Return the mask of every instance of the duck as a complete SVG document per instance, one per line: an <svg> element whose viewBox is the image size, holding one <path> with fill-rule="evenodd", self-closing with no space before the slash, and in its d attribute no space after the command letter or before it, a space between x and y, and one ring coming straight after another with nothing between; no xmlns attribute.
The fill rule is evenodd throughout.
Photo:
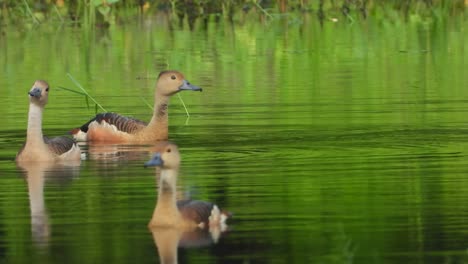
<svg viewBox="0 0 468 264"><path fill-rule="evenodd" d="M123 116L117 113L110 112L106 113L100 113L78 128L74 128L70 132L77 141L84 141L104 143L116 144L123 143L121 144L130 143L134 144L143 143L155 143L155 142L168 139L168 106L170 97L178 92L186 90L197 91L202 91L202 88L192 84L186 80L184 76L181 72L173 70L160 72L156 84L155 89L154 110L153 115L149 123L133 118Z"/></svg>
<svg viewBox="0 0 468 264"><path fill-rule="evenodd" d="M26 141L17 154L15 159L17 162L30 161L66 161L70 160L77 161L81 160L81 151L74 139L64 136L49 138L44 136L42 130L42 120L44 109L48 101L48 97L50 88L47 82L43 80L36 80L28 93L29 99L29 107L27 131Z"/></svg>
<svg viewBox="0 0 468 264"><path fill-rule="evenodd" d="M145 163L145 167L156 166L160 168L160 173L158 185L158 194L157 203L150 221L148 225L149 228L175 228L185 230L192 230L199 229L210 230L214 229L224 231L226 228L226 220L231 217L231 213L226 211L221 211L217 205L210 202L187 199L183 200L176 200L176 186L181 159L177 144L167 142L160 142L155 148L156 150L151 159Z"/></svg>

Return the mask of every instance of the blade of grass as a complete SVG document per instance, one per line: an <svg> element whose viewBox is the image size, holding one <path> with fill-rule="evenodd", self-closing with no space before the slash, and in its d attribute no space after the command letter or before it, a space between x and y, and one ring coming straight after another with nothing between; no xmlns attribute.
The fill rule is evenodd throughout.
<svg viewBox="0 0 468 264"><path fill-rule="evenodd" d="M68 88L60 86L59 86L56 88L72 92L78 94L82 95L86 95L85 93L78 91Z"/></svg>
<svg viewBox="0 0 468 264"><path fill-rule="evenodd" d="M81 85L78 81L76 81L70 73L67 73L67 77L69 77L75 85L83 91L84 94L85 92L86 97L92 100L96 105L95 109L97 113L97 107L98 107L104 111L106 112L108 111L104 108L90 95L89 94Z"/></svg>
<svg viewBox="0 0 468 264"><path fill-rule="evenodd" d="M152 110L154 110L154 108L149 104L145 98L141 97L140 97L143 102Z"/></svg>
<svg viewBox="0 0 468 264"><path fill-rule="evenodd" d="M32 12L26 0L23 0L24 6L25 4L26 9L29 14L33 19L33 20L36 24L40 24L39 20L38 20Z"/></svg>
<svg viewBox="0 0 468 264"><path fill-rule="evenodd" d="M56 5L54 4L53 6L55 11L57 14L62 23L64 23L64 20L58 9Z"/></svg>
<svg viewBox="0 0 468 264"><path fill-rule="evenodd" d="M261 5L255 0L253 0L253 2L258 9L259 7L260 11L261 11L268 17L271 19L273 19L273 17L268 11L261 7Z"/></svg>
<svg viewBox="0 0 468 264"><path fill-rule="evenodd" d="M58 86L57 89L65 90L67 91L81 95L83 95L85 98L86 103L88 110L89 108L89 100L87 94L86 94L82 92L78 91L68 88L60 86Z"/></svg>
<svg viewBox="0 0 468 264"><path fill-rule="evenodd" d="M181 102L186 112L188 118L189 116L190 118L190 115L185 104L180 95L181 94L177 94L179 99L180 99Z"/></svg>

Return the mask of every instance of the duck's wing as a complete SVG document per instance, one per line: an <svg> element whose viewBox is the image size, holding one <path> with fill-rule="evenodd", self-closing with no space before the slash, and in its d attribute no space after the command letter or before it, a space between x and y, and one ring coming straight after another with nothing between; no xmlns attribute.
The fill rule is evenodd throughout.
<svg viewBox="0 0 468 264"><path fill-rule="evenodd" d="M44 136L43 138L45 143L48 147L50 151L57 155L61 155L67 152L73 148L76 144L75 140L71 138L63 136L51 138L48 138Z"/></svg>
<svg viewBox="0 0 468 264"><path fill-rule="evenodd" d="M76 146L76 141L73 139L68 137L62 136L58 137L50 138L43 136L44 143L46 144L51 152L57 155L60 155L65 153L72 149L75 144ZM17 154L18 157L24 150L26 145L26 141L20 149Z"/></svg>
<svg viewBox="0 0 468 264"><path fill-rule="evenodd" d="M89 128L90 124L95 121L99 123L105 122L116 127L118 131L124 132L132 134L142 129L147 126L146 122L130 117L126 117L116 113L108 112L110 113L102 113L98 114L93 118L79 128L80 131L87 133ZM75 129L70 132L73 134L79 133L78 129Z"/></svg>
<svg viewBox="0 0 468 264"><path fill-rule="evenodd" d="M177 202L178 209L181 213L183 218L190 219L197 223L207 223L211 214L211 210L214 208L214 204L209 202L192 200L181 200Z"/></svg>
<svg viewBox="0 0 468 264"><path fill-rule="evenodd" d="M217 224L225 222L225 220L231 216L230 212L220 211L214 203L202 201L192 200L181 200L177 202L178 208L183 218L190 219L195 222L199 224L203 228L210 224Z"/></svg>

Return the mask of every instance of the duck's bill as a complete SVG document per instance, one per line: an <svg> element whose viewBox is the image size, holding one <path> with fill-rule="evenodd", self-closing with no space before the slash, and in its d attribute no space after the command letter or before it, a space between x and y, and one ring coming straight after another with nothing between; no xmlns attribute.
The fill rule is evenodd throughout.
<svg viewBox="0 0 468 264"><path fill-rule="evenodd" d="M32 90L28 92L29 95L33 97L39 98L41 95L41 89L39 88L33 88Z"/></svg>
<svg viewBox="0 0 468 264"><path fill-rule="evenodd" d="M179 90L187 90L198 91L202 91L202 88L192 84L186 80L184 80L182 85L179 88Z"/></svg>
<svg viewBox="0 0 468 264"><path fill-rule="evenodd" d="M164 163L161 157L160 153L155 153L152 158L144 164L145 167L156 166L162 166Z"/></svg>

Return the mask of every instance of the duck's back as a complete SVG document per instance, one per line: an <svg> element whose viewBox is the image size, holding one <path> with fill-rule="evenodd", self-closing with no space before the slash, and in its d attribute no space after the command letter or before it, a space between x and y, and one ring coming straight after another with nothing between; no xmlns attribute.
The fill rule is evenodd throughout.
<svg viewBox="0 0 468 264"><path fill-rule="evenodd" d="M90 120L85 124L80 127L80 130L84 132L88 132L89 127L90 123L95 121L99 123L105 122L116 127L117 130L123 132L131 134L135 133L146 127L147 123L143 121L134 118L123 116L116 113L111 112L107 113L103 113L97 114L94 118Z"/></svg>

